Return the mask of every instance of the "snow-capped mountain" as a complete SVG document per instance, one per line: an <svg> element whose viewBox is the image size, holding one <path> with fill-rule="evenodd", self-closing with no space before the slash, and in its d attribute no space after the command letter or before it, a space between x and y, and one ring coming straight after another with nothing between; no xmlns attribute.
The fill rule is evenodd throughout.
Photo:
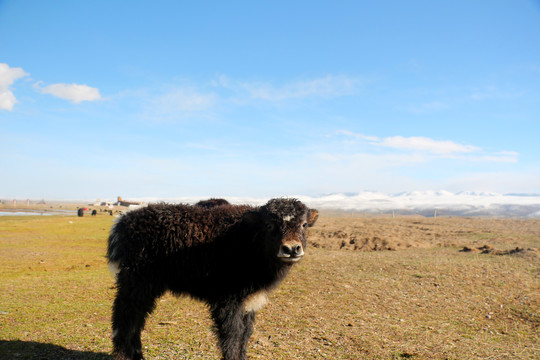
<svg viewBox="0 0 540 360"><path fill-rule="evenodd" d="M396 194L387 194L375 192L363 192L356 194L334 194L317 197L299 197L304 201L315 207L382 213L395 212L405 214L417 213L428 216L434 214L436 209L439 215L484 216L531 217L540 217L540 194L505 194L474 192L466 192L454 193L446 191L415 191Z"/></svg>

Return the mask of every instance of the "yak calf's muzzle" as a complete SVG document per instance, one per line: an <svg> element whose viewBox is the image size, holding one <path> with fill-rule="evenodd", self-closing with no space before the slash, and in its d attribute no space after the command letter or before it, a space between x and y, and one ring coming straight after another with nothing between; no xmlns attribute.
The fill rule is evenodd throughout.
<svg viewBox="0 0 540 360"><path fill-rule="evenodd" d="M279 252L277 256L284 262L295 262L300 260L304 256L304 252L301 243L297 242L286 243L281 245Z"/></svg>

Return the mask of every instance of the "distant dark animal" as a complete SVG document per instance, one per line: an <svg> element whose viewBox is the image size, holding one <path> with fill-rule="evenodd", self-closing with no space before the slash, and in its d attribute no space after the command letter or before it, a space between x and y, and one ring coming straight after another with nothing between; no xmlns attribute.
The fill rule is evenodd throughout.
<svg viewBox="0 0 540 360"><path fill-rule="evenodd" d="M219 198L213 198L206 200L202 200L195 204L195 206L197 206L205 208L210 208L218 206L230 205L230 204L227 200Z"/></svg>
<svg viewBox="0 0 540 360"><path fill-rule="evenodd" d="M80 217L83 217L84 215L84 210L83 208L79 208L77 211L77 215Z"/></svg>
<svg viewBox="0 0 540 360"><path fill-rule="evenodd" d="M92 210L91 216L96 216L97 214L97 210L93 209L95 210Z"/></svg>
<svg viewBox="0 0 540 360"><path fill-rule="evenodd" d="M245 360L248 341L251 335L256 312L266 303L268 293L282 281L293 265L304 256L307 228L313 226L318 217L317 210L309 209L297 199L273 199L260 208L243 205L234 205L207 207L183 205L154 204L125 214L114 225L109 236L107 254L111 271L116 274L117 292L113 307L112 321L113 337L113 354L116 359L142 359L141 333L147 317L154 309L156 300L168 290L177 295L187 294L208 304L224 360Z"/></svg>

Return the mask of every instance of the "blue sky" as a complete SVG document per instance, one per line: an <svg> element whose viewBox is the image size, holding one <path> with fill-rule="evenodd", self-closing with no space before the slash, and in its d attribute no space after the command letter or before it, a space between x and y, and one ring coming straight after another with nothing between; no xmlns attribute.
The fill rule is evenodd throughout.
<svg viewBox="0 0 540 360"><path fill-rule="evenodd" d="M0 1L0 198L86 199L123 197L242 196L262 197L372 191L391 193L419 190L480 191L509 193L539 193L540 185L540 1L320 1L224 2L202 1L191 4L175 1Z"/></svg>

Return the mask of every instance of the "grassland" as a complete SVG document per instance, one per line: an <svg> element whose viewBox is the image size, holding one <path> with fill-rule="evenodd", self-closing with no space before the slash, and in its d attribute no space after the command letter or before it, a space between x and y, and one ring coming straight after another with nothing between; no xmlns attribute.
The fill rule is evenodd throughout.
<svg viewBox="0 0 540 360"><path fill-rule="evenodd" d="M477 247L488 244L500 249L540 247L540 221L516 220L405 217L401 218L364 217L323 213L311 236L311 245L304 260L298 264L280 288L272 294L270 303L260 312L248 352L252 359L540 359L540 256L533 250L503 256L459 251L463 246ZM44 216L0 217L0 359L110 359L110 309L114 293L114 282L107 269L105 255L106 238L113 220L110 216L101 215L96 217ZM204 305L187 298L175 298L167 294L160 300L143 333L146 356L152 359L218 359L219 355L211 329L211 323Z"/></svg>

